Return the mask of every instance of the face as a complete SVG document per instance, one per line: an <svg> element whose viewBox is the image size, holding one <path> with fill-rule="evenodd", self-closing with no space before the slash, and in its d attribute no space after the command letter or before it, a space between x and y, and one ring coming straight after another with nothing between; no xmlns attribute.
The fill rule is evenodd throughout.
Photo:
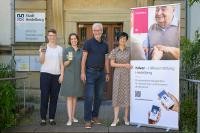
<svg viewBox="0 0 200 133"><path fill-rule="evenodd" d="M70 38L71 45L73 46L77 46L78 40L75 35L72 35Z"/></svg>
<svg viewBox="0 0 200 133"><path fill-rule="evenodd" d="M156 17L156 22L159 24L163 24L167 25L170 24L171 21L173 16L174 8L171 6L158 6L157 8L156 6L155 19Z"/></svg>
<svg viewBox="0 0 200 133"><path fill-rule="evenodd" d="M101 40L102 32L103 34L103 29L100 27L102 26L96 25L97 26L93 27L93 34L95 39L100 41Z"/></svg>
<svg viewBox="0 0 200 133"><path fill-rule="evenodd" d="M56 42L56 34L52 32L49 32L47 37L49 42Z"/></svg>
<svg viewBox="0 0 200 133"><path fill-rule="evenodd" d="M119 45L121 45L125 46L127 42L127 38L124 36L123 36L119 38Z"/></svg>

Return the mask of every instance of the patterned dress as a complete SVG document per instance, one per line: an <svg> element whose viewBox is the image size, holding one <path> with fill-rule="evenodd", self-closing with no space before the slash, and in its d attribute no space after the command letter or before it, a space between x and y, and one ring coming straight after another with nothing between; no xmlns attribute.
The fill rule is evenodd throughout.
<svg viewBox="0 0 200 133"><path fill-rule="evenodd" d="M129 106L130 104L130 69L119 67L115 67L114 72L113 81L113 85L112 102L113 106L118 106L122 107ZM118 47L114 49L110 52L109 58L115 60L116 64L117 63L123 64L130 63L131 55L130 57L131 52L129 47L126 47L123 51L118 48L120 47Z"/></svg>

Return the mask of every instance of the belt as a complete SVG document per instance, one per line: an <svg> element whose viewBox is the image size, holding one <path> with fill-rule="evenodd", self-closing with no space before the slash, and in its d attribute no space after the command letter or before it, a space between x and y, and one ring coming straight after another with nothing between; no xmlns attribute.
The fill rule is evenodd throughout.
<svg viewBox="0 0 200 133"><path fill-rule="evenodd" d="M87 67L87 69L91 69L96 71L100 71L104 70L104 67Z"/></svg>

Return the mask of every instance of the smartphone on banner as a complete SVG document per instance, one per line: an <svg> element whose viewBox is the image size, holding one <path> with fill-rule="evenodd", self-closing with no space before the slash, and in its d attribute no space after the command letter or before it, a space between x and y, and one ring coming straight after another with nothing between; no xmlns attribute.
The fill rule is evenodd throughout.
<svg viewBox="0 0 200 133"><path fill-rule="evenodd" d="M160 107L156 106L157 105L152 105L151 111L149 117L149 119L155 122L156 121L157 121L160 110Z"/></svg>
<svg viewBox="0 0 200 133"><path fill-rule="evenodd" d="M174 102L171 97L167 94L165 90L162 90L158 95L161 100L161 101L168 109L172 109L174 105Z"/></svg>

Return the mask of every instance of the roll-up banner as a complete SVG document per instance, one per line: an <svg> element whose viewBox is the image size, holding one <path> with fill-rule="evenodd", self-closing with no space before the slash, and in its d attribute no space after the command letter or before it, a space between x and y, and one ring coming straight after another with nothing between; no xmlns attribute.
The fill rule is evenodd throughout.
<svg viewBox="0 0 200 133"><path fill-rule="evenodd" d="M179 112L179 69L180 47L180 4L169 4L165 5L161 5L146 7L131 8L131 29L130 33L131 39L131 64L133 65L133 69L131 69L131 91L130 114L130 120L131 124L161 128L169 129L178 130Z"/></svg>

